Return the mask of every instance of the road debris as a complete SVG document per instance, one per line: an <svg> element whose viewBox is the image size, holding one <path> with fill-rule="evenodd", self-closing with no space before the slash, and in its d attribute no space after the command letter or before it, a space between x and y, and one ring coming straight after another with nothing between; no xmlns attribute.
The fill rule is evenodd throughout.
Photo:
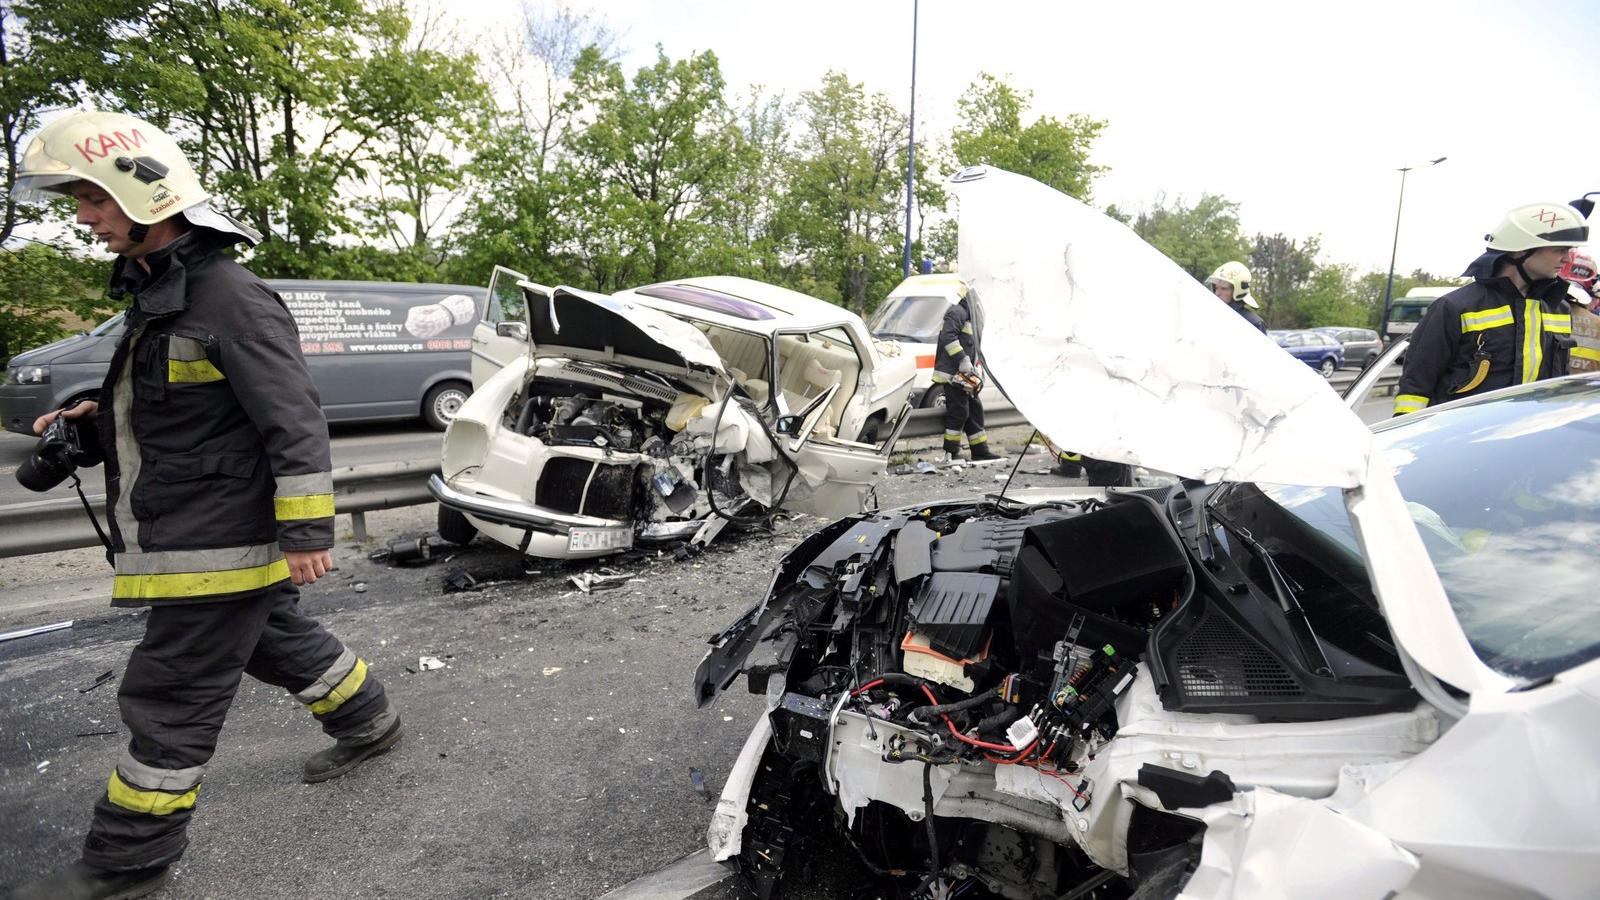
<svg viewBox="0 0 1600 900"><path fill-rule="evenodd" d="M472 591L479 589L481 585L476 577L462 567L451 570L444 578L444 592L449 593Z"/></svg>
<svg viewBox="0 0 1600 900"><path fill-rule="evenodd" d="M712 800L707 787L704 774L696 768L691 767L689 771L693 789L700 797L705 802L709 804Z"/></svg>
<svg viewBox="0 0 1600 900"><path fill-rule="evenodd" d="M418 662L418 667L419 671L427 671L445 668L445 663L436 657L428 656L420 656Z"/></svg>
<svg viewBox="0 0 1600 900"><path fill-rule="evenodd" d="M918 460L913 469L914 473L922 475L931 474L937 474L939 470L933 463L927 460Z"/></svg>
<svg viewBox="0 0 1600 900"><path fill-rule="evenodd" d="M113 730L92 731L84 732L78 732L75 736L80 737L102 736L115 735L120 733L119 731L113 729Z"/></svg>
<svg viewBox="0 0 1600 900"><path fill-rule="evenodd" d="M42 634L72 627L75 620L68 620L63 622L12 631L0 634L0 642Z"/></svg>
<svg viewBox="0 0 1600 900"><path fill-rule="evenodd" d="M367 591L368 587L367 583L363 581L358 581L353 584L353 590L358 593L363 593Z"/></svg>
<svg viewBox="0 0 1600 900"><path fill-rule="evenodd" d="M635 575L617 572L613 569L602 569L596 572L587 572L569 576L569 581L583 593L591 593L597 590L611 589L633 579Z"/></svg>
<svg viewBox="0 0 1600 900"><path fill-rule="evenodd" d="M51 761L47 759L41 762L36 765L36 772L42 773L51 765Z"/></svg>
<svg viewBox="0 0 1600 900"><path fill-rule="evenodd" d="M558 666L548 666L543 668L543 675L546 677L551 677L563 671L563 668Z"/></svg>
<svg viewBox="0 0 1600 900"><path fill-rule="evenodd" d="M387 561L390 566L417 566L430 564L433 557L433 535L424 535L415 539L394 539L386 548L373 552L368 559L375 561Z"/></svg>
<svg viewBox="0 0 1600 900"><path fill-rule="evenodd" d="M97 688L110 681L114 676L114 670L108 670L100 675L90 684L86 687L78 688L79 694L85 694Z"/></svg>

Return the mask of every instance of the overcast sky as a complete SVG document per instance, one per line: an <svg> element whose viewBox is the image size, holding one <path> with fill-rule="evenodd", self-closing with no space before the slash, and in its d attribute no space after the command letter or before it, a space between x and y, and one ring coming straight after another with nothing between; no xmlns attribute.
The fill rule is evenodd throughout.
<svg viewBox="0 0 1600 900"><path fill-rule="evenodd" d="M916 106L919 128L941 134L953 124L955 100L980 71L1004 76L1033 93L1035 115L1089 114L1108 121L1093 158L1111 170L1095 184L1096 205L1144 206L1159 194L1192 200L1209 191L1238 201L1245 231L1323 236L1324 259L1387 268L1401 164L1448 156L1438 167L1412 172L1407 181L1397 269L1455 274L1482 248L1482 237L1508 208L1524 202L1563 201L1600 187L1600 42L1593 31L1600 2L1337 2L1117 3L921 0ZM653 60L656 43L673 57L714 50L734 92L755 83L796 96L833 67L905 104L910 92L912 0L816 0L781 3L726 0L608 0L586 5L622 34L628 73ZM521 0L479 0L454 10L473 24L491 27L513 15Z"/></svg>

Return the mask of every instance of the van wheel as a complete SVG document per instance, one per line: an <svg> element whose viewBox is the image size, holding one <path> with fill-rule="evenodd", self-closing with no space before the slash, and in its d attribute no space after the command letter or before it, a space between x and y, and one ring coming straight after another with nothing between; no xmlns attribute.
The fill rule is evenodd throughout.
<svg viewBox="0 0 1600 900"><path fill-rule="evenodd" d="M947 404L943 384L933 384L924 392L919 403L919 408L924 409L942 408Z"/></svg>
<svg viewBox="0 0 1600 900"><path fill-rule="evenodd" d="M449 543L464 546L470 543L477 534L477 528L458 510L440 504L438 508L437 529L439 536Z"/></svg>
<svg viewBox="0 0 1600 900"><path fill-rule="evenodd" d="M461 382L451 381L438 384L427 392L422 405L422 420L434 430L444 431L470 395L470 387Z"/></svg>

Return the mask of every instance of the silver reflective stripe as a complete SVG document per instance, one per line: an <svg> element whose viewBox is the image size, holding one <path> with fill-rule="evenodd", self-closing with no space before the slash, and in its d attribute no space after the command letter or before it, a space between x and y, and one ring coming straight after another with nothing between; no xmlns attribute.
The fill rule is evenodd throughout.
<svg viewBox="0 0 1600 900"><path fill-rule="evenodd" d="M331 472L316 473L300 475L276 476L276 487L275 496L281 497L315 495L332 493L333 489Z"/></svg>
<svg viewBox="0 0 1600 900"><path fill-rule="evenodd" d="M117 575L145 575L219 572L269 565L283 556L278 543L227 548L118 553L115 560L115 570Z"/></svg>
<svg viewBox="0 0 1600 900"><path fill-rule="evenodd" d="M135 347L143 334L142 326L130 337L127 356L113 391L113 413L115 425L115 444L119 467L120 487L117 499L111 512L127 552L138 553L141 548L138 539L138 523L131 512L131 498L141 470L141 460L137 443L133 434L131 419L131 408L133 396L132 371Z"/></svg>
<svg viewBox="0 0 1600 900"><path fill-rule="evenodd" d="M168 339L168 360L193 362L207 359L205 344L195 339L170 335Z"/></svg>
<svg viewBox="0 0 1600 900"><path fill-rule="evenodd" d="M117 764L117 769L129 785L137 788L183 794L201 782L205 766L174 769L159 768L138 762L126 748Z"/></svg>
<svg viewBox="0 0 1600 900"><path fill-rule="evenodd" d="M334 664L307 687L296 694L297 699L306 704L314 703L324 698L351 673L357 661L357 656L347 648L344 648Z"/></svg>
<svg viewBox="0 0 1600 900"><path fill-rule="evenodd" d="M358 746L371 743L386 734L399 717L392 708L386 705L385 709L372 719L355 730L338 738L338 744L345 746Z"/></svg>

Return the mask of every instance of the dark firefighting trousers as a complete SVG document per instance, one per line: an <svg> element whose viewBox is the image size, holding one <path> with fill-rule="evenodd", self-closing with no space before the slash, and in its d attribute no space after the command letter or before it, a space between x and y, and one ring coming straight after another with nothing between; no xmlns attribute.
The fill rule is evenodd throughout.
<svg viewBox="0 0 1600 900"><path fill-rule="evenodd" d="M344 744L360 745L381 737L396 720L381 683L367 672L366 664L314 620L299 611L298 590L287 579L251 599L150 608L145 635L130 657L118 695L122 719L131 733L130 743L110 776L106 793L97 803L83 858L90 866L118 870L169 864L180 857L187 845L186 828L193 810L205 765L212 756L223 721L244 674L293 692L331 737Z"/></svg>
<svg viewBox="0 0 1600 900"><path fill-rule="evenodd" d="M947 454L958 455L961 449L961 434L966 433L969 448L975 448L987 442L987 435L984 426L984 411L981 399L954 382L946 382L942 386L946 400L943 419L943 449Z"/></svg>

